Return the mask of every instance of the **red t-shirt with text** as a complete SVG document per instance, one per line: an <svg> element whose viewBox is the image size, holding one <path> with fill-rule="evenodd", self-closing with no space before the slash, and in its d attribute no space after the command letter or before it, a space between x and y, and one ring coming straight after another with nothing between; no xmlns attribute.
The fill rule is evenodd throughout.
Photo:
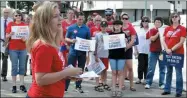
<svg viewBox="0 0 187 98"><path fill-rule="evenodd" d="M150 52L161 52L162 50L161 43L160 42L160 38L159 37L154 41L155 42L151 41L150 48ZM159 33L158 29L154 28L153 28L149 30L146 35L146 39L148 39L152 36L154 36L158 33Z"/></svg>
<svg viewBox="0 0 187 98"><path fill-rule="evenodd" d="M166 28L164 33L165 41L165 42L169 49L170 49L180 42L180 38L183 37L187 38L186 37L186 28L180 25L175 29L174 30L173 26L170 26ZM184 46L182 45L181 47L174 51L172 52L179 54L184 54Z"/></svg>
<svg viewBox="0 0 187 98"><path fill-rule="evenodd" d="M43 43L40 41L32 48L31 55L31 59L32 73L33 73L32 77L33 81L30 88L28 92L28 96L31 97L54 97L52 98L57 97L62 98L64 95L65 80L61 80L55 83L43 86L39 86L36 82L36 78L35 73L52 73L61 71L65 68L64 67L63 63L59 56L58 51L58 50L51 46Z"/></svg>
<svg viewBox="0 0 187 98"><path fill-rule="evenodd" d="M26 45L25 41L22 41L22 39L10 39L9 44L9 49L12 50L25 50L26 49ZM12 31L11 27L12 29L12 26L29 26L23 22L22 22L18 24L15 23L15 22L11 22L7 25L6 34L10 34ZM15 31L14 33L16 33Z"/></svg>

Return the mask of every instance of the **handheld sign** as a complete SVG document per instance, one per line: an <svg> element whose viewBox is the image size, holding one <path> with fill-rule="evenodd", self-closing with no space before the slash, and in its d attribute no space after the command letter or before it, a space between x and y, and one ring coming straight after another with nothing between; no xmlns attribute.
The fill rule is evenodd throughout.
<svg viewBox="0 0 187 98"><path fill-rule="evenodd" d="M184 60L184 55L182 54L178 54L172 53L171 55L166 53L167 52L163 52L163 63L167 65L167 66L171 66L183 68Z"/></svg>
<svg viewBox="0 0 187 98"><path fill-rule="evenodd" d="M11 36L11 39L19 39L23 38L23 37L27 39L29 35L29 27L27 26L12 26L11 29L12 32L14 32L14 35Z"/></svg>
<svg viewBox="0 0 187 98"><path fill-rule="evenodd" d="M77 40L75 44L75 50L86 51L95 51L95 45L96 41L94 40L88 40L77 37L76 36L76 40Z"/></svg>
<svg viewBox="0 0 187 98"><path fill-rule="evenodd" d="M117 34L113 35L109 35L103 36L104 45L104 49L106 50L111 49L115 49L122 48L126 47L125 36L124 34Z"/></svg>

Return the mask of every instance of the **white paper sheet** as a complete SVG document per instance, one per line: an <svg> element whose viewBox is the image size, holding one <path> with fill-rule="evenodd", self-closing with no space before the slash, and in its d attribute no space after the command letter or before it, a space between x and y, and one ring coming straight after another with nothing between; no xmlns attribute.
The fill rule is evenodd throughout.
<svg viewBox="0 0 187 98"><path fill-rule="evenodd" d="M103 36L104 44L104 48L105 50L112 49L122 48L126 47L125 36L124 34L117 34L115 35L109 35Z"/></svg>
<svg viewBox="0 0 187 98"><path fill-rule="evenodd" d="M77 40L75 44L75 48L76 50L85 51L95 51L95 46L96 40L88 40L77 37L76 36L76 40Z"/></svg>

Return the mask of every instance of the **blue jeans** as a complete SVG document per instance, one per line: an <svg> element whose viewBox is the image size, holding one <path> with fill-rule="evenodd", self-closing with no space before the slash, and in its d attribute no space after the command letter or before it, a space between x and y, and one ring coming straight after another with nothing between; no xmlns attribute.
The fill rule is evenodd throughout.
<svg viewBox="0 0 187 98"><path fill-rule="evenodd" d="M110 65L112 70L116 71L120 71L124 70L125 63L125 59L109 59Z"/></svg>
<svg viewBox="0 0 187 98"><path fill-rule="evenodd" d="M160 60L159 61L159 57L160 53L158 52L150 52L149 56L148 65L148 69L146 79L146 84L151 85L152 85L153 77L154 77L155 69L157 62L158 60L159 64L159 86L164 85L165 75L166 66L162 64Z"/></svg>
<svg viewBox="0 0 187 98"><path fill-rule="evenodd" d="M182 94L183 86L183 79L182 72L182 68L176 67L175 66L176 74L176 93L178 94ZM167 66L167 67L166 82L164 90L166 92L171 92L171 85L172 79L173 67L171 66Z"/></svg>
<svg viewBox="0 0 187 98"><path fill-rule="evenodd" d="M73 55L69 54L68 59L68 65L72 64L75 68L75 66L77 61L78 61L78 66L80 69L81 67L83 71L85 66L86 60L86 53L79 53L81 54L74 56L76 55ZM81 86L82 80L74 82L76 83L76 88L81 88ZM66 86L65 90L67 91L70 83L70 79L67 79L66 82Z"/></svg>
<svg viewBox="0 0 187 98"><path fill-rule="evenodd" d="M13 76L17 76L17 74L22 75L26 74L25 73L25 64L26 60L27 52L26 50L9 50L10 59L12 64L12 68L11 75Z"/></svg>

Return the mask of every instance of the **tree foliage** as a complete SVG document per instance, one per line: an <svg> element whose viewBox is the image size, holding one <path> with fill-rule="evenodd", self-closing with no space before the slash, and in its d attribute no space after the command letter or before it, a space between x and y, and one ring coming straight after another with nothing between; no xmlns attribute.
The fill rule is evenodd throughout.
<svg viewBox="0 0 187 98"><path fill-rule="evenodd" d="M25 9L27 12L28 14L29 12L30 11L32 10L32 6L33 6L35 1L17 1L17 9L21 10ZM8 1L8 5L10 8L14 8L15 10L16 1Z"/></svg>

